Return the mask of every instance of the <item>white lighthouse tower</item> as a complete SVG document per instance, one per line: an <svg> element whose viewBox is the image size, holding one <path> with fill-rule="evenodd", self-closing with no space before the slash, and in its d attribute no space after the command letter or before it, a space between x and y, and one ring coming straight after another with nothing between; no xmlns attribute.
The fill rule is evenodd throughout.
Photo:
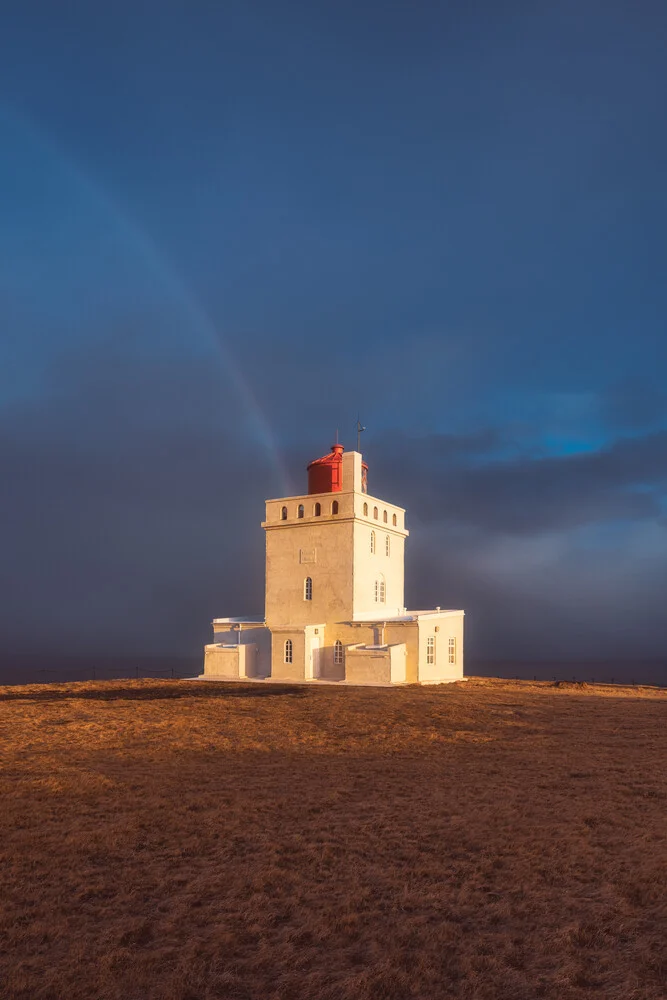
<svg viewBox="0 0 667 1000"><path fill-rule="evenodd" d="M262 525L266 534L266 575L264 616L216 619L213 623L215 642L206 647L204 678L269 677L282 680L335 680L361 684L404 683L439 683L463 678L463 610L406 610L404 596L405 510L367 493L367 467L358 451L346 452L336 443L329 454L308 464L308 494L266 501L266 515Z"/></svg>

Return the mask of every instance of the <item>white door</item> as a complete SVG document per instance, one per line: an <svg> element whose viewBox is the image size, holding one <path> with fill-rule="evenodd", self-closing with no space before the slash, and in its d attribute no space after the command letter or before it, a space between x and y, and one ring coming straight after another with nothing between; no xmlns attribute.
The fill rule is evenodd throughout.
<svg viewBox="0 0 667 1000"><path fill-rule="evenodd" d="M312 679L319 678L320 674L320 640L319 636L312 636L310 642L309 661L307 665L307 678Z"/></svg>

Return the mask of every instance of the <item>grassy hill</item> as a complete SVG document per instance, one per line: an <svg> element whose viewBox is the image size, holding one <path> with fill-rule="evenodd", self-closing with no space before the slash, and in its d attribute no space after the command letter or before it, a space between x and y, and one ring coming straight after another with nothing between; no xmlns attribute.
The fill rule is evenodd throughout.
<svg viewBox="0 0 667 1000"><path fill-rule="evenodd" d="M667 693L655 690L473 680L439 688L368 689L159 681L126 681L0 688L0 997L30 1000L145 1000L255 1000L402 1000L410 997L532 1000L537 997L653 1000L667 995Z"/></svg>

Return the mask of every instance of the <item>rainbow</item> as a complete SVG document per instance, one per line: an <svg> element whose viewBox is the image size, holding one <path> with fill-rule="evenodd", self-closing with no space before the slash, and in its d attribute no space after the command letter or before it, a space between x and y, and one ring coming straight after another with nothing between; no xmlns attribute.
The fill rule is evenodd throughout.
<svg viewBox="0 0 667 1000"><path fill-rule="evenodd" d="M205 307L165 252L145 229L136 222L102 183L83 168L45 129L24 113L0 104L0 129L14 130L35 146L38 155L51 157L67 177L99 208L110 218L121 238L127 241L156 277L169 291L182 310L188 335L193 335L213 357L233 386L244 409L250 436L266 453L270 463L279 480L283 495L290 495L292 491L287 467L268 419L248 381L244 376L227 342Z"/></svg>

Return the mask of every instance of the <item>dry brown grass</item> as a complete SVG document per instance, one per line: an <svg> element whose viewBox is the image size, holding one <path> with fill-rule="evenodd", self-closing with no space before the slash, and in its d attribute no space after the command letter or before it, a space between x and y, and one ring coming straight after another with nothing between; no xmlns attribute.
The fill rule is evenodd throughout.
<svg viewBox="0 0 667 1000"><path fill-rule="evenodd" d="M3 999L252 1000L401 1000L412 997L486 1000L601 997L634 1000L667 998L667 695L657 691L476 680L441 688L371 689L180 682L122 681L0 689L1 812L0 989Z"/></svg>

